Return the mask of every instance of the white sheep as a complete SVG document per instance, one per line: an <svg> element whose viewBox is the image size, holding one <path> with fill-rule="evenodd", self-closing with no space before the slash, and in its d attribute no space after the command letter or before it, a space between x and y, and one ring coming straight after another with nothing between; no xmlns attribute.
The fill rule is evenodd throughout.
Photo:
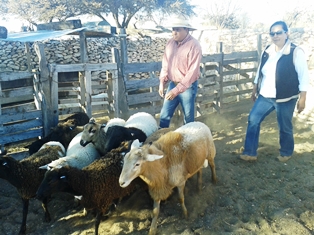
<svg viewBox="0 0 314 235"><path fill-rule="evenodd" d="M126 121L124 119L120 118L112 118L114 119L110 119L106 124L104 130L104 132L107 132L108 128L112 126L125 126Z"/></svg>
<svg viewBox="0 0 314 235"><path fill-rule="evenodd" d="M158 130L158 125L156 120L151 114L144 112L139 112L130 116L127 120L125 124L125 127L130 128L136 128L144 132L147 138L149 136L157 130Z"/></svg>
<svg viewBox="0 0 314 235"><path fill-rule="evenodd" d="M216 184L216 175L214 159L216 151L212 135L210 129L204 123L198 122L191 122L173 131L167 132L156 141L151 144L146 144L141 147L139 141L133 141L130 152L126 154L122 171L120 176L119 181L121 187L127 187L135 178L139 177L147 183L151 197L154 201L153 218L150 229L149 234L154 235L157 231L157 220L160 209L160 201L168 198L174 187L178 188L180 202L183 210L183 214L187 219L187 210L184 201L184 189L187 179L197 173L198 179L198 189L201 190L202 182L202 169L209 163L212 173L212 181Z"/></svg>
<svg viewBox="0 0 314 235"><path fill-rule="evenodd" d="M56 141L51 141L44 143L40 148L38 151L46 148L49 146L59 146L60 148L59 155L61 156L65 156L66 152L66 150L64 146L60 142Z"/></svg>
<svg viewBox="0 0 314 235"><path fill-rule="evenodd" d="M66 152L66 156L62 158L57 159L51 162L50 163L40 167L40 169L44 169L51 170L49 169L59 168L67 165L81 169L86 166L92 163L92 162L100 157L99 153L93 144L91 143L84 147L80 145L80 140L82 135L82 131L74 137L70 143L68 148Z"/></svg>
<svg viewBox="0 0 314 235"><path fill-rule="evenodd" d="M143 112L138 113L134 114L126 121L124 126L114 125L109 127L106 132L101 131L100 124L94 123L85 124L83 134L81 140L81 145L84 146L89 143L92 142L100 153L103 155L115 148L117 148L123 141L139 139L141 142L145 141L148 136L155 132L158 128L157 122L154 117L150 114Z"/></svg>

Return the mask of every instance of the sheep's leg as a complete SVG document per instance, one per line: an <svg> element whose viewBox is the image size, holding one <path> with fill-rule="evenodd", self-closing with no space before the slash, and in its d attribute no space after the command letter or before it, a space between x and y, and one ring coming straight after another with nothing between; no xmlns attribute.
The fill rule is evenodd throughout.
<svg viewBox="0 0 314 235"><path fill-rule="evenodd" d="M197 173L197 177L198 191L200 192L202 189L202 169L200 169Z"/></svg>
<svg viewBox="0 0 314 235"><path fill-rule="evenodd" d="M217 183L217 179L216 175L215 164L213 157L212 159L208 159L209 164L211 169L212 175L212 181L215 185Z"/></svg>
<svg viewBox="0 0 314 235"><path fill-rule="evenodd" d="M23 216L22 223L20 228L19 235L27 233L26 232L26 223L28 211L29 201L29 199L26 199L22 198L23 206Z"/></svg>
<svg viewBox="0 0 314 235"><path fill-rule="evenodd" d="M45 222L50 222L51 220L50 214L48 208L48 199L49 198L45 197L42 202L42 206L45 213Z"/></svg>
<svg viewBox="0 0 314 235"><path fill-rule="evenodd" d="M101 221L102 213L103 212L99 212L96 214L95 223L95 233L93 234L98 235L98 231L100 222Z"/></svg>
<svg viewBox="0 0 314 235"><path fill-rule="evenodd" d="M179 195L179 199L183 212L184 217L187 219L188 215L186 206L185 205L184 193L185 183L179 186L177 186Z"/></svg>
<svg viewBox="0 0 314 235"><path fill-rule="evenodd" d="M149 235L155 235L157 232L157 220L160 210L160 200L154 200L153 215L153 217L151 225L149 232Z"/></svg>

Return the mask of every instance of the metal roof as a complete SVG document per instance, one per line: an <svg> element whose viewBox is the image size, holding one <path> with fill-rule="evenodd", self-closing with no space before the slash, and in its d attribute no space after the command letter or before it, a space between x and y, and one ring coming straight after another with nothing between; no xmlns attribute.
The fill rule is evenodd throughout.
<svg viewBox="0 0 314 235"><path fill-rule="evenodd" d="M115 35L116 33L116 29L115 27L107 26L98 26L96 27L83 27L75 29L55 30L43 30L26 32L14 33L8 34L7 38L5 39L0 39L0 40L9 41L31 42L42 41L47 39L51 39L61 37L67 35L78 35L81 31L85 32L86 37L111 37Z"/></svg>

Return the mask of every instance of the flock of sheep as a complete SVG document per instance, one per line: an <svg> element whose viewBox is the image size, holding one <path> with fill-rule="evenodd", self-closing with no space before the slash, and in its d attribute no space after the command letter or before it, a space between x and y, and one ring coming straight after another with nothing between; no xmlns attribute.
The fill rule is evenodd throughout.
<svg viewBox="0 0 314 235"><path fill-rule="evenodd" d="M203 122L191 122L176 129L172 128L158 129L158 124L153 116L143 111L132 115L126 121L120 118L113 118L105 124L97 123L94 118L90 118L84 113L77 113L60 122L51 132L48 136L32 143L29 147L30 156L19 161L7 155L0 156L0 178L5 179L16 188L23 202L23 216L19 234L25 234L29 199L36 198L41 201L45 213L44 218L47 223L51 218L47 205L53 193L65 192L73 195L78 198L86 210L91 210L95 215L95 234L98 234L98 230L101 219L110 209L112 205L136 190L147 190L154 202L152 213L152 220L149 235L157 234L157 220L160 209L160 201L168 198L176 186L178 189L180 202L185 219L188 215L184 200L184 189L187 179L197 173L198 190L202 189L202 168L210 166L212 174L212 182L216 183L215 159L216 150L210 129Z"/></svg>

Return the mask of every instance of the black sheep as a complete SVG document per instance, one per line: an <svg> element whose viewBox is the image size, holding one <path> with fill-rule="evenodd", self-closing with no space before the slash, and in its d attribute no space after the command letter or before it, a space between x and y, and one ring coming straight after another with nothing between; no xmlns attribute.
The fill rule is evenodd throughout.
<svg viewBox="0 0 314 235"><path fill-rule="evenodd" d="M44 179L37 192L37 199L42 200L54 193L61 192L65 192L82 196L81 204L86 209L96 212L95 229L95 234L97 235L100 222L102 215L107 212L109 208L115 200L125 197L135 190L139 182L141 185L141 180L123 189L119 185L118 180L122 169L123 161L123 156L122 152L125 151L120 148L113 150L83 169L79 169L67 166L47 172ZM122 145L124 149L129 149L129 144L125 141ZM144 183L140 186L145 185Z"/></svg>
<svg viewBox="0 0 314 235"><path fill-rule="evenodd" d="M89 118L87 114L82 112L78 112L71 115L64 119L59 121L58 125L53 128L49 134L41 139L38 139L28 146L29 151L29 155L31 155L38 151L43 144L50 141L59 141L66 149L67 147L70 142L78 133L83 131L83 126L89 122Z"/></svg>
<svg viewBox="0 0 314 235"><path fill-rule="evenodd" d="M38 168L41 166L49 163L52 161L64 156L65 152L61 148L60 146L52 146L50 145L40 150L36 153L27 158L23 159L19 161L9 156L0 156L0 178L7 180L11 184L16 188L22 200L23 204L23 216L22 223L20 229L19 234L25 234L26 230L26 223L29 203L29 199L34 198L37 190L44 177L45 171ZM45 221L48 222L51 220L49 212L47 206L48 198L43 198L42 203L43 208L45 212Z"/></svg>

